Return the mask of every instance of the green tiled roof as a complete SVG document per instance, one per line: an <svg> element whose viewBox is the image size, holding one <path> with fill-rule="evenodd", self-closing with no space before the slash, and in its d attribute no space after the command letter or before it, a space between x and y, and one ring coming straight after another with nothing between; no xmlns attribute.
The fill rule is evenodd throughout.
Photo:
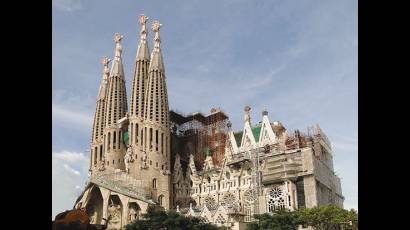
<svg viewBox="0 0 410 230"><path fill-rule="evenodd" d="M236 143L238 147L240 146L243 133L241 130L240 132L234 133L234 138L235 136Z"/></svg>
<svg viewBox="0 0 410 230"><path fill-rule="evenodd" d="M261 126L258 126L254 127L251 129L256 142L257 143L258 143L261 130Z"/></svg>
<svg viewBox="0 0 410 230"><path fill-rule="evenodd" d="M253 136L254 136L256 143L258 143L260 135L261 130L261 126L260 125L256 125L258 126L255 126L251 128ZM238 147L240 146L243 134L243 131L238 132L234 133L234 136Z"/></svg>

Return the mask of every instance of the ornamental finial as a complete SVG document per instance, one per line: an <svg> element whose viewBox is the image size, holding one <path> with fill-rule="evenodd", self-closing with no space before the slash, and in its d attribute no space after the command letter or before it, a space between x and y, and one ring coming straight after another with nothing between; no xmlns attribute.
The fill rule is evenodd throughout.
<svg viewBox="0 0 410 230"><path fill-rule="evenodd" d="M249 122L250 124L250 115L251 107L249 106L245 106L244 110L245 112L245 122Z"/></svg>
<svg viewBox="0 0 410 230"><path fill-rule="evenodd" d="M104 67L103 74L104 72L104 77L109 75L109 70L108 65L111 60L111 58L110 60L107 56L103 56L101 62L101 63Z"/></svg>
<svg viewBox="0 0 410 230"><path fill-rule="evenodd" d="M141 29L140 33L140 37L143 42L145 42L147 37L146 23L148 20L150 18L144 15L142 13L139 18L139 22L142 28Z"/></svg>
<svg viewBox="0 0 410 230"><path fill-rule="evenodd" d="M149 18L150 17L148 17L143 14L141 14L139 18L139 21L141 26L145 25L147 21Z"/></svg>
<svg viewBox="0 0 410 230"><path fill-rule="evenodd" d="M121 43L120 43L123 37L123 36L118 33L115 33L114 38L115 44L116 42L115 53L115 58L119 58L121 57L122 49Z"/></svg>
<svg viewBox="0 0 410 230"><path fill-rule="evenodd" d="M111 61L107 56L103 56L101 62L102 65L103 63L103 66L108 66L109 62Z"/></svg>
<svg viewBox="0 0 410 230"><path fill-rule="evenodd" d="M160 42L161 42L159 34L159 30L162 26L158 20L154 20L153 24L152 25L152 30L155 34L154 35L154 50L159 51L160 46Z"/></svg>

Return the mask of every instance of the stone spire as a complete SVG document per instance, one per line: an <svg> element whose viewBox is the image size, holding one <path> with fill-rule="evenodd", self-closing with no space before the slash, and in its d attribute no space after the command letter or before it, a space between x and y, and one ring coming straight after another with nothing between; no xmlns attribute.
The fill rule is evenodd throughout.
<svg viewBox="0 0 410 230"><path fill-rule="evenodd" d="M123 132L117 125L117 121L124 117L127 111L127 101L126 94L125 79L121 55L122 53L121 39L124 37L117 33L114 36L114 40L116 44L115 49L115 57L111 68L111 72L108 81L108 88L106 100L106 113L104 135L105 150L107 163L106 166L109 168L124 169L125 165L123 160L125 153L125 146L123 140Z"/></svg>
<svg viewBox="0 0 410 230"><path fill-rule="evenodd" d="M96 103L96 108L94 116L93 126L92 133L92 141L90 150L91 156L90 166L95 166L93 167L89 167L93 170L100 165L103 158L103 131L105 126L106 102L106 96L107 86L109 74L109 70L108 65L111 60L104 56L101 61L103 68L102 79L100 85Z"/></svg>
<svg viewBox="0 0 410 230"><path fill-rule="evenodd" d="M158 20L155 20L152 25L152 29L154 33L154 48L152 53L151 54L151 62L149 70L158 70L164 72L165 72L164 64L163 63L163 59L160 46L161 41L159 33L159 31L162 26Z"/></svg>
<svg viewBox="0 0 410 230"><path fill-rule="evenodd" d="M165 78L165 68L164 68L162 56L160 48L160 43L159 30L161 26L160 22L156 20L152 24L152 29L155 34L154 39L154 48L151 54L151 61L150 61L147 87L145 100L144 117L147 121L158 123L160 125L162 125L168 129L169 125L169 112L167 91Z"/></svg>
<svg viewBox="0 0 410 230"><path fill-rule="evenodd" d="M149 61L149 50L147 44L147 40L146 42L147 35L146 22L147 22L149 18L148 17L144 15L140 15L139 22L141 26L140 36L140 40L137 51L137 55L136 60L144 60Z"/></svg>
<svg viewBox="0 0 410 230"><path fill-rule="evenodd" d="M132 87L130 109L129 129L130 137L130 143L136 146L140 146L143 142L142 138L143 136L143 119L144 105L146 86L147 88L148 71L150 60L148 47L146 39L147 35L146 23L149 18L142 14L139 18L139 22L141 26L140 39L137 50L134 67Z"/></svg>
<svg viewBox="0 0 410 230"><path fill-rule="evenodd" d="M123 37L123 36L118 33L117 32L114 36L114 40L116 44L115 47L115 51L114 60L111 71L111 75L123 76L124 78L124 72L122 62L122 47L121 43L120 43Z"/></svg>
<svg viewBox="0 0 410 230"><path fill-rule="evenodd" d="M141 139L144 143L140 145L147 155L150 165L139 174L144 175L150 175L150 177L145 176L141 176L147 186L152 186L153 177L156 181L155 195L156 193L158 203L166 209L170 208L171 202L170 197L172 193L171 180L170 173L168 173L171 168L170 161L170 143L169 112L167 91L164 68L160 46L159 30L161 25L158 21L154 21L152 27L154 34L154 48L151 55L145 94L144 112L143 117L144 127L141 133Z"/></svg>

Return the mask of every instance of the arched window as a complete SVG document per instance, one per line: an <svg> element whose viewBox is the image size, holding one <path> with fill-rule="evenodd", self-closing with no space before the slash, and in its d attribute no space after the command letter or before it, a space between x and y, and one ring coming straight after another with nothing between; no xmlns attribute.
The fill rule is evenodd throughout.
<svg viewBox="0 0 410 230"><path fill-rule="evenodd" d="M157 186L157 180L155 177L152 181L152 186L155 190Z"/></svg>
<svg viewBox="0 0 410 230"><path fill-rule="evenodd" d="M163 197L165 196L161 195L158 197L158 202L161 207L163 204Z"/></svg>
<svg viewBox="0 0 410 230"><path fill-rule="evenodd" d="M95 147L94 152L94 165L98 164L97 163L97 147Z"/></svg>

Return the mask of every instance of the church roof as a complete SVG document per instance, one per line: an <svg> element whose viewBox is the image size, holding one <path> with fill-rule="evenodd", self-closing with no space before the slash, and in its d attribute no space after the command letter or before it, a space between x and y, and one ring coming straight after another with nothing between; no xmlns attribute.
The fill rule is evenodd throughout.
<svg viewBox="0 0 410 230"><path fill-rule="evenodd" d="M258 143L260 135L261 129L261 128L260 124L257 125L251 128L253 136L254 136L256 143ZM240 146L243 134L243 131L239 131L239 132L234 133L234 136L238 147Z"/></svg>

